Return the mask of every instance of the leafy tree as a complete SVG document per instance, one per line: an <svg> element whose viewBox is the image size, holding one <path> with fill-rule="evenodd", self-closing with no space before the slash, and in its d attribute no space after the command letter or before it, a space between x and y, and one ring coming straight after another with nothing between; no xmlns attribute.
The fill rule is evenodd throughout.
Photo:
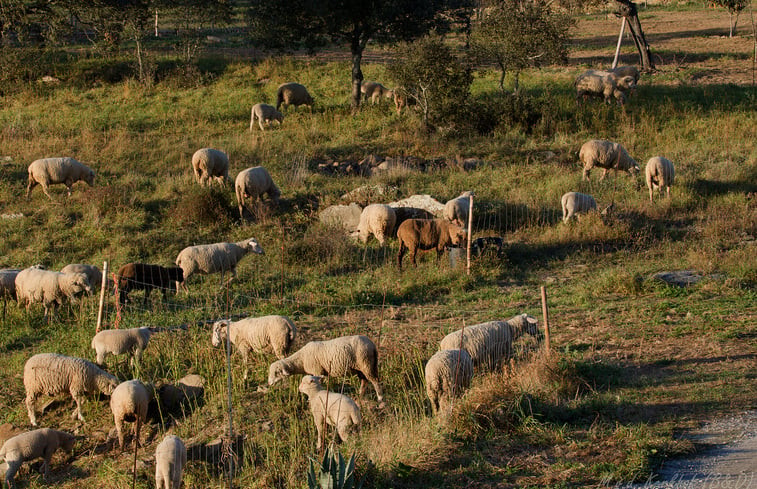
<svg viewBox="0 0 757 489"><path fill-rule="evenodd" d="M463 64L455 55L450 47L438 35L427 36L400 48L395 59L388 67L389 75L402 87L403 93L421 109L424 126L430 129L435 125L447 121L464 107L469 95L470 86L473 78L470 67Z"/></svg>
<svg viewBox="0 0 757 489"><path fill-rule="evenodd" d="M352 58L352 90L351 97L353 108L360 105L360 88L363 78L361 63L363 53L369 41L380 42L411 41L433 28L444 29L451 20L443 15L448 0L250 0L248 19L255 41L269 47L281 49L306 49L313 52L332 43L349 46Z"/></svg>
<svg viewBox="0 0 757 489"><path fill-rule="evenodd" d="M564 62L567 56L568 30L572 22L568 16L550 10L551 2L544 0L500 0L483 11L483 18L473 25L470 42L472 52L477 59L496 63L501 71L499 86L504 91L504 80L507 70L514 73L514 93L519 91L519 75L522 70L559 61Z"/></svg>
<svg viewBox="0 0 757 489"><path fill-rule="evenodd" d="M715 0L716 4L728 10L730 19L729 26L730 26L729 37L733 37L733 33L736 27L740 13L748 6L747 0Z"/></svg>

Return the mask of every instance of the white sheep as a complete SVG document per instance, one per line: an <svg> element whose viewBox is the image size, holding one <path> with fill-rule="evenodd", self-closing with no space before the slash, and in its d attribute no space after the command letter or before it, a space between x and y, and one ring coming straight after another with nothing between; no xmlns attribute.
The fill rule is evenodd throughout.
<svg viewBox="0 0 757 489"><path fill-rule="evenodd" d="M590 140L583 144L579 152L579 159L584 164L583 175L583 180L589 180L589 174L591 169L595 167L604 169L600 181L604 179L611 168L617 171L627 171L632 178L640 171L639 166L622 145L606 140Z"/></svg>
<svg viewBox="0 0 757 489"><path fill-rule="evenodd" d="M246 208L248 200L251 203L255 202L266 193L275 205L279 203L280 191L273 181L268 171L263 166L255 166L239 172L235 180L235 191L240 215L240 219L243 218L243 210Z"/></svg>
<svg viewBox="0 0 757 489"><path fill-rule="evenodd" d="M32 267L22 270L17 276L15 280L16 295L19 306L26 305L27 311L35 303L43 303L46 318L50 309L62 305L68 301L75 301L78 296L84 293L91 293L92 288L86 275L81 273L75 273L71 274L51 271Z"/></svg>
<svg viewBox="0 0 757 489"><path fill-rule="evenodd" d="M16 301L15 279L21 270L17 269L0 269L0 297L5 298L10 298Z"/></svg>
<svg viewBox="0 0 757 489"><path fill-rule="evenodd" d="M396 221L396 216L395 211L392 207L382 204L372 204L367 206L362 210L357 230L357 235L363 243L367 243L368 239L372 234L377 240L383 246L387 238L391 237L394 233Z"/></svg>
<svg viewBox="0 0 757 489"><path fill-rule="evenodd" d="M264 250L253 237L243 241L232 243L226 242L185 247L178 255L175 264L182 269L184 280L178 283L177 290L182 287L188 292L186 283L190 277L196 273L201 274L221 273L221 283L223 287L223 274L229 270L232 276L228 282L236 279L236 265L249 252L264 255Z"/></svg>
<svg viewBox="0 0 757 489"><path fill-rule="evenodd" d="M590 96L604 97L605 103L609 104L612 97L616 99L619 105L623 105L626 100L625 92L632 91L635 87L635 81L633 76L620 76L608 71L588 70L577 77L574 84L577 91L576 95L576 99L579 104L581 98L586 98Z"/></svg>
<svg viewBox="0 0 757 489"><path fill-rule="evenodd" d="M444 349L435 353L428 361L425 367L426 393L431 402L434 415L446 411L452 399L460 396L470 385L473 374L473 363L471 357L467 351L459 349Z"/></svg>
<svg viewBox="0 0 757 489"><path fill-rule="evenodd" d="M260 129L264 131L264 124L269 125L276 121L280 124L283 123L284 115L274 107L270 105L262 103L254 104L251 110L250 131L253 131L254 123L257 118Z"/></svg>
<svg viewBox="0 0 757 489"><path fill-rule="evenodd" d="M281 105L284 104L285 106L292 105L296 107L300 105L307 105L311 107L314 105L314 101L308 92L305 86L298 83L291 82L280 85L277 90L277 99L276 110L279 110Z"/></svg>
<svg viewBox="0 0 757 489"><path fill-rule="evenodd" d="M135 443L139 446L139 435L140 427L146 422L148 406L154 395L154 389L152 385L142 383L139 379L121 382L113 391L110 398L110 407L113 415L120 448L123 452L124 446L123 422L135 422L134 429L134 435Z"/></svg>
<svg viewBox="0 0 757 489"><path fill-rule="evenodd" d="M83 359L52 353L41 353L30 357L25 363L23 380L26 394L25 402L31 424L37 427L36 412L36 402L40 395L55 396L69 391L76 403L76 407L71 417L84 421L81 411L81 404L85 394L101 392L109 396L118 384L118 380L112 375L91 362Z"/></svg>
<svg viewBox="0 0 757 489"><path fill-rule="evenodd" d="M147 327L139 327L141 328L119 329L108 329L98 332L92 339L90 347L96 351L96 364L103 365L108 354L117 355L128 354L131 358L132 362L139 364L142 353L147 346L151 336L157 331L153 328Z"/></svg>
<svg viewBox="0 0 757 489"><path fill-rule="evenodd" d="M228 331L230 341L242 355L245 367L244 374L244 379L248 379L248 361L250 351L262 352L272 352L277 358L282 359L288 354L296 334L295 324L287 317L278 315L271 315L262 317L249 317L239 321L221 320L213 324L211 342L214 348L225 344Z"/></svg>
<svg viewBox="0 0 757 489"><path fill-rule="evenodd" d="M212 179L222 184L230 182L229 171L229 160L227 154L220 150L209 148L203 148L196 151L192 157L192 164L195 177L197 182L203 185L209 185Z"/></svg>
<svg viewBox="0 0 757 489"><path fill-rule="evenodd" d="M59 271L62 273L82 273L86 275L93 290L99 290L102 284L102 273L97 266L88 264L68 264Z"/></svg>
<svg viewBox="0 0 757 489"><path fill-rule="evenodd" d="M155 461L156 465L155 480L156 489L180 489L184 467L187 462L187 451L183 442L178 436L172 435L166 435L156 449L155 454Z"/></svg>
<svg viewBox="0 0 757 489"><path fill-rule="evenodd" d="M452 222L465 229L467 228L468 218L469 212L471 191L465 191L459 196L446 202L443 213L444 218Z"/></svg>
<svg viewBox="0 0 757 489"><path fill-rule="evenodd" d="M492 371L505 360L512 356L512 343L524 333L538 336L538 322L533 316L522 314L505 321L492 321L467 327L449 334L440 342L440 350L451 349L464 349L470 354L474 367Z"/></svg>
<svg viewBox="0 0 757 489"><path fill-rule="evenodd" d="M334 426L341 440L345 442L353 428L358 432L361 424L360 409L350 397L336 392L327 391L321 383L321 377L307 375L302 378L298 390L307 395L317 432L317 449L322 449L324 440L323 435L324 424Z"/></svg>
<svg viewBox="0 0 757 489"><path fill-rule="evenodd" d="M378 365L378 353L375 344L367 337L363 335L355 335L324 341L313 341L309 342L296 352L288 357L272 363L269 368L268 384L272 385L285 378L295 374L326 375L334 377L345 377L351 374L355 374L362 380L359 392L362 398L369 380L374 387L379 403L383 401L382 391L379 384Z"/></svg>
<svg viewBox="0 0 757 489"><path fill-rule="evenodd" d="M391 99L394 97L394 90L388 89L379 83L372 81L367 81L361 84L361 91L366 101L370 99L374 105L379 101L381 97Z"/></svg>
<svg viewBox="0 0 757 489"><path fill-rule="evenodd" d="M26 197L29 200L32 189L38 184L41 185L44 193L52 200L51 196L48 192L48 186L55 184L65 184L67 188L67 196L71 195L72 185L78 181L85 181L90 187L94 185L95 172L90 168L82 163L70 157L56 157L35 160L28 166L28 183Z"/></svg>
<svg viewBox="0 0 757 489"><path fill-rule="evenodd" d="M567 223L572 217L597 209L597 204L594 198L590 195L577 192L569 192L562 195L561 202L563 217L563 222Z"/></svg>
<svg viewBox="0 0 757 489"><path fill-rule="evenodd" d="M43 462L39 472L43 474L44 481L48 481L50 474L50 463L55 452L60 448L72 455L76 437L69 433L47 428L42 428L19 434L5 441L0 450L0 459L4 459L8 466L5 475L5 480L9 488L15 488L15 475L23 463L43 457Z"/></svg>
<svg viewBox="0 0 757 489"><path fill-rule="evenodd" d="M653 202L653 191L658 189L661 193L664 187L668 198L670 198L670 187L674 184L675 172L673 163L666 158L659 156L655 156L648 160L645 170L646 183L649 190L650 202Z"/></svg>

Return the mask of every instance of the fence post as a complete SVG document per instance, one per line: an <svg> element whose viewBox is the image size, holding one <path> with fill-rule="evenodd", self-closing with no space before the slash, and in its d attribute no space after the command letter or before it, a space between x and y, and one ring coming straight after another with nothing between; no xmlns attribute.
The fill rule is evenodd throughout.
<svg viewBox="0 0 757 489"><path fill-rule="evenodd" d="M623 36L626 23L626 17L622 17L622 22L619 36L617 44L614 58L611 69L615 69L618 64L619 54Z"/></svg>
<svg viewBox="0 0 757 489"><path fill-rule="evenodd" d="M545 349L548 354L551 352L550 337L549 314L548 311L547 299L547 295L545 286L541 286L541 295L542 309L545 328Z"/></svg>
<svg viewBox="0 0 757 489"><path fill-rule="evenodd" d="M473 209L473 199L474 195L471 191L469 198L469 211L467 231L467 254L466 271L469 276L471 272L471 251L472 231Z"/></svg>
<svg viewBox="0 0 757 489"><path fill-rule="evenodd" d="M104 304L105 297L107 285L108 267L108 262L104 261L103 265L103 269L101 286L101 290L99 302L98 313L96 327L96 332L100 332L102 325L102 320Z"/></svg>
<svg viewBox="0 0 757 489"><path fill-rule="evenodd" d="M233 435L233 419L232 396L232 380L231 357L231 346L229 329L227 326L226 337L226 351L227 373L228 405L229 427L229 444L233 447L234 436ZM228 485L229 489L233 489L233 484L234 458L233 454L228 454L229 458L228 463Z"/></svg>

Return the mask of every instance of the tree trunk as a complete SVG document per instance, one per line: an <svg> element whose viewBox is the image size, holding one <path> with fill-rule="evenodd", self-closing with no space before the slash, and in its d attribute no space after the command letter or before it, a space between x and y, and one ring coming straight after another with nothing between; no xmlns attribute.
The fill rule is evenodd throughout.
<svg viewBox="0 0 757 489"><path fill-rule="evenodd" d="M514 86L513 95L518 95L519 93L519 71L515 71L514 74Z"/></svg>
<svg viewBox="0 0 757 489"><path fill-rule="evenodd" d="M364 78L361 69L361 64L363 49L358 35L354 35L351 44L352 66L352 81L351 104L355 111L359 108L361 100L361 85Z"/></svg>
<svg viewBox="0 0 757 489"><path fill-rule="evenodd" d="M501 72L499 80L499 86L500 90L504 92L504 81L506 73L505 65L503 63L499 63L500 68Z"/></svg>
<svg viewBox="0 0 757 489"><path fill-rule="evenodd" d="M626 19L633 39L640 56L642 71L650 71L656 69L652 60L650 47L645 38L638 16L638 11L635 3L629 0L614 0L620 4L618 14Z"/></svg>

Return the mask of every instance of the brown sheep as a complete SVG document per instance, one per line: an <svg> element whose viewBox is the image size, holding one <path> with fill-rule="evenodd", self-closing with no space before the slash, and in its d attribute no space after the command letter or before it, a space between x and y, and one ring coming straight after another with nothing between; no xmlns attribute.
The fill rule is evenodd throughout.
<svg viewBox="0 0 757 489"><path fill-rule="evenodd" d="M176 288L176 282L182 282L184 278L182 269L178 267L163 267L159 265L139 263L129 263L124 265L119 269L117 279L119 303L123 305L129 302L128 295L131 290L144 290L145 292L143 304L146 308L151 289L156 288L162 291L164 302L167 298L167 292L169 288L173 290Z"/></svg>
<svg viewBox="0 0 757 489"><path fill-rule="evenodd" d="M463 245L467 238L467 234L464 229L452 223L442 219L408 219L399 226L397 233L400 245L397 257L399 270L402 268L402 260L406 251L410 249L413 265L416 266L416 254L418 249L425 251L437 249L437 263L446 247Z"/></svg>

